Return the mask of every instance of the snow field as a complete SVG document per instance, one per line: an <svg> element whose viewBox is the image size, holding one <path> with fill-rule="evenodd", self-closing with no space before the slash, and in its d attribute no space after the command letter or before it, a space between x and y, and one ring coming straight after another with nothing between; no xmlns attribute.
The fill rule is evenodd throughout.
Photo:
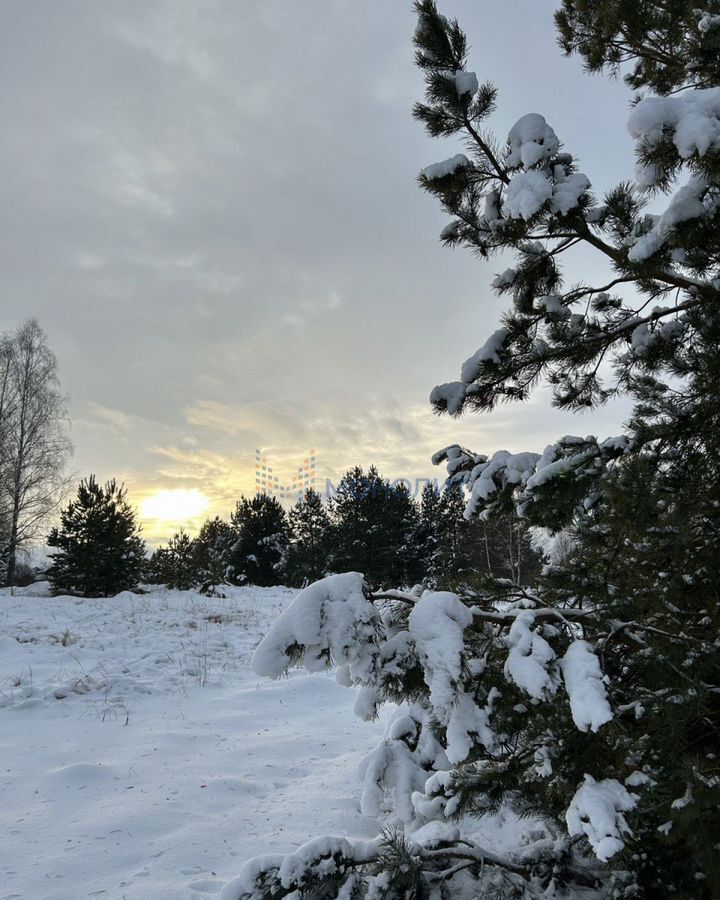
<svg viewBox="0 0 720 900"><path fill-rule="evenodd" d="M110 900L156 900L213 896L256 854L291 851L319 834L374 837L378 824L359 812L360 788L355 773L357 763L381 738L384 722L363 723L352 714L352 695L328 674L294 674L277 682L259 678L249 669L253 648L296 593L283 588L238 588L225 599L162 589L146 595L124 593L115 598L84 600L0 594L0 799L4 836L0 846L0 900L68 900L90 896Z"/></svg>

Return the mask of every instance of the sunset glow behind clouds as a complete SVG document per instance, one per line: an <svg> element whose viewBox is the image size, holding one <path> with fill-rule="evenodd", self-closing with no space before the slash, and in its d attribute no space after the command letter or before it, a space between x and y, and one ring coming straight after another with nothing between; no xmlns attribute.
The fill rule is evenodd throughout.
<svg viewBox="0 0 720 900"><path fill-rule="evenodd" d="M173 489L171 490L161 490L149 495L142 500L140 506L140 514L148 537L163 537L172 529L184 528L189 531L197 530L209 506L209 499L198 489Z"/></svg>

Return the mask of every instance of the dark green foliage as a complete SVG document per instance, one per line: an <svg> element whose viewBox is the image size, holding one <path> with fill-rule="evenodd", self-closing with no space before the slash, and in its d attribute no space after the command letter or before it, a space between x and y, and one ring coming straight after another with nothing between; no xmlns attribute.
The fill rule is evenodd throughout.
<svg viewBox="0 0 720 900"><path fill-rule="evenodd" d="M480 124L493 112L481 91L472 99L455 91L452 74L464 68L466 43L457 36L458 25L439 15L433 0L416 3L420 23L415 36L419 62L426 76L428 103L416 105L415 114L432 136L438 135L437 121L445 122L443 133L463 136L469 162L441 179L420 175L421 186L438 198L452 220L441 236L450 246L465 246L485 257L504 249L515 251L516 262L493 282L497 293L510 296L512 304L503 317L504 332L493 353L463 373L462 380L434 390L432 399L437 410L458 414L464 409L490 410L505 400L524 400L542 376L553 386L554 404L566 409L585 409L632 388L641 364L636 354L626 352L640 326L652 332L657 363L667 363L679 343L689 344L698 326L693 314L713 302L716 291L702 276L720 260L720 206L717 202L720 161L715 150L685 161L694 172L708 178L708 186L697 193L707 212L676 224L672 240L641 261L628 255L633 241L655 225L642 211L648 200L630 182L622 182L598 205L587 188L565 212L546 202L528 219L507 212L504 206L511 182L523 169ZM587 41L578 33L587 28L599 48L608 45L604 22L626 34L626 17L649 36L652 21L672 23L671 32L647 38L677 52L675 29L687 30L692 20L692 41L718 41L720 27L700 32L694 5L689 3L569 2L560 11L570 49L587 48ZM563 286L562 265L566 255L582 244L604 256L611 273L604 285ZM657 173L653 189L665 190L684 163L669 131L657 143L640 142L639 163ZM567 178L578 175L577 161L559 145L547 144L543 156L527 168L546 179L555 192ZM628 52L634 61L642 58L646 45L631 33ZM620 286L632 284L652 308L639 308ZM716 51L701 77L714 84L718 56ZM679 54L673 60L680 67L692 66L693 55ZM614 359L616 367L610 375L603 363ZM676 291L684 292L681 304L672 300ZM679 329L678 314L688 311Z"/></svg>
<svg viewBox="0 0 720 900"><path fill-rule="evenodd" d="M144 568L145 545L140 535L141 530L134 510L127 500L126 491L113 480L101 487L92 475L79 484L77 496L61 513L61 525L50 533L47 544L55 550L48 573L54 591L71 593L87 597L107 596L136 588Z"/></svg>
<svg viewBox="0 0 720 900"><path fill-rule="evenodd" d="M291 536L286 569L289 584L299 585L320 579L327 569L330 544L330 519L321 497L314 489L310 488L297 502L289 514L289 521Z"/></svg>
<svg viewBox="0 0 720 900"><path fill-rule="evenodd" d="M436 483L428 482L423 489L420 500L415 541L424 571L423 576L428 583L436 584L438 575L442 567L441 559L439 518L441 495Z"/></svg>
<svg viewBox="0 0 720 900"><path fill-rule="evenodd" d="M574 733L569 723L556 732L567 744L554 762L555 777L571 783L586 771L605 771L622 780L633 771L641 771L652 780L637 791L641 801L628 819L635 836L630 848L643 854L633 862L627 857L645 896L715 897L720 889L720 875L715 848L720 830L720 788L717 749L720 744L720 659L716 639L720 626L717 550L720 537L720 477L717 448L711 456L676 447L678 453L673 465L658 464L658 459L643 455L628 460L605 485L606 498L600 511L578 525L574 547L564 565L554 566L542 584L547 603L576 606L582 603L598 611L584 625L584 636L595 644L611 688L610 697L618 718L591 738ZM548 801L542 793L536 800L539 806ZM660 828L670 821L672 825L667 835ZM540 730L546 723L535 722L532 728Z"/></svg>
<svg viewBox="0 0 720 900"><path fill-rule="evenodd" d="M441 494L437 511L438 556L439 582L440 586L450 587L464 583L470 575L475 561L473 557L474 541L469 524L464 517L465 499L461 488L451 482Z"/></svg>
<svg viewBox="0 0 720 900"><path fill-rule="evenodd" d="M332 523L331 544L331 568L336 571L359 571L364 573L370 584L377 587L401 584L412 584L420 578L422 565L416 543L418 511L406 485L402 483L393 484L381 477L375 467L371 465L366 474L360 466L349 470L338 484L336 493L329 502Z"/></svg>
<svg viewBox="0 0 720 900"><path fill-rule="evenodd" d="M148 564L148 580L153 583L164 584L173 589L189 590L197 584L198 572L196 543L182 529L168 541L167 546L158 548L153 554Z"/></svg>
<svg viewBox="0 0 720 900"><path fill-rule="evenodd" d="M154 551L146 563L143 576L145 581L150 584L167 584L171 576L167 549L161 546Z"/></svg>
<svg viewBox="0 0 720 900"><path fill-rule="evenodd" d="M232 526L218 517L205 521L193 542L194 549L195 579L205 593L212 591L227 580L228 576L226 558L236 539Z"/></svg>
<svg viewBox="0 0 720 900"><path fill-rule="evenodd" d="M716 26L703 31L697 26L703 13L720 14L720 4L715 0L706 0L699 8L697 3L679 0L564 0L555 15L559 44L567 54L579 53L589 72L609 71L613 75L623 73L627 84L634 89L649 88L659 94L667 94L684 86L714 87L720 80L720 29Z"/></svg>
<svg viewBox="0 0 720 900"><path fill-rule="evenodd" d="M527 522L517 516L513 509L495 515L487 521L474 518L468 520L465 516L466 499L460 485L451 481L441 493L433 483L426 484L421 499L416 543L420 549L423 579L428 584L443 589L466 591L484 589L489 580L504 579L517 586L527 584L539 572L539 555L532 547Z"/></svg>
<svg viewBox="0 0 720 900"><path fill-rule="evenodd" d="M560 215L545 204L529 221L511 217L502 207L516 170L487 133L480 134L472 115L459 111L457 95L437 89L444 72L464 67L466 43L428 0L419 4L418 61L427 76L427 103L414 111L434 137L442 120L445 134L462 133L472 160L447 178L419 180L455 219L442 239L486 255L505 248L515 250L516 263L493 283L511 302L495 352L463 372L463 382L441 387L433 396L437 410L492 409L499 401L525 399L542 375L552 384L556 406L574 409L593 407L619 393L631 394L636 405L624 437L603 443L592 437L562 439L553 447L551 476L519 487L517 479L499 477L477 508L489 526L517 506L529 523L568 532L564 557L534 576L524 602L574 611L581 624L544 625L538 628L558 653L578 632L595 650L605 674L615 718L595 734L579 731L564 704L538 704L518 717L523 691L504 685L493 714L495 728L509 736L502 755L471 757L454 775L459 812L482 814L508 801L519 811L560 820L585 773L622 782L635 771L646 776L636 809L626 816L634 834L625 852L612 860L606 896L708 898L720 896L718 855L720 791L720 650L720 570L717 558L720 534L720 329L717 276L720 268L720 165L717 148L682 158L669 127L655 142L638 141L638 162L653 174L651 191L668 192L677 176L689 172L703 179L698 196L705 211L678 222L653 252L632 257L633 244L657 225L643 210L648 199L629 181L620 182L598 207L587 191L568 214ZM622 73L629 86L671 96L680 89L718 87L720 76L720 3L702 6L680 0L564 0L556 15L560 45L569 53L579 53L589 71ZM605 257L610 271L604 284L564 286L560 264L563 256L581 243ZM453 479L470 485L487 458L460 449L451 457ZM551 176L559 165L575 171L573 158L560 147L548 159L527 167ZM503 685L503 657L488 656L481 686ZM552 773L543 777L532 776L531 757L540 746L552 755ZM486 635L468 636L468 650L479 657L487 649ZM493 604L503 597L501 582L483 598ZM606 359L615 360L612 373L600 376ZM519 597L515 588L506 588L506 601Z"/></svg>
<svg viewBox="0 0 720 900"><path fill-rule="evenodd" d="M427 863L422 860L416 848L404 836L401 832L393 829L386 829L383 833L376 869L389 875L387 887L380 897L391 898L407 898L407 900L430 900L432 889L425 870Z"/></svg>
<svg viewBox="0 0 720 900"><path fill-rule="evenodd" d="M273 497L265 493L260 493L249 499L242 496L231 516L234 542L225 555L229 577L236 582L268 586L282 583L289 539L289 526L287 516L279 502Z"/></svg>

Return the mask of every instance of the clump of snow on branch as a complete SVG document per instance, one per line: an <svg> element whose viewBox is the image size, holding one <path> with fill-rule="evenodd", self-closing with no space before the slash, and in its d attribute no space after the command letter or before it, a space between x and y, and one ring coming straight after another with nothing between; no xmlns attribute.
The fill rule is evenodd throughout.
<svg viewBox="0 0 720 900"><path fill-rule="evenodd" d="M651 150L663 140L666 134L670 135L681 159L689 159L696 153L701 157L720 146L720 87L694 90L674 96L645 98L636 105L628 119L628 130L637 143L640 150ZM644 187L650 187L660 179L662 172L653 167L645 168L641 167L637 174L639 183Z"/></svg>
<svg viewBox="0 0 720 900"><path fill-rule="evenodd" d="M530 452L512 453L506 450L496 451L490 459L484 455L471 453L455 445L443 449L433 456L434 465L446 461L448 474L453 481L464 484L469 492L465 513L467 520L479 514L481 518L488 518L495 503L503 492L510 491L518 514L524 516L537 491L555 478L573 475L578 479L597 477L610 461L626 452L629 446L628 438L622 435L608 438L599 443L594 436L580 437L568 435L547 446L542 454ZM585 504L594 502L596 488L589 481L588 493L581 503Z"/></svg>
<svg viewBox="0 0 720 900"><path fill-rule="evenodd" d="M463 692L459 694L447 724L446 735L446 751L449 761L454 764L462 763L468 756L475 742L473 736L488 750L492 750L498 738L490 724L490 715L496 694L493 688L486 708L480 708L470 694Z"/></svg>
<svg viewBox="0 0 720 900"><path fill-rule="evenodd" d="M442 844L448 844L456 842L460 839L461 835L460 829L450 823L438 821L432 821L414 831L409 833L408 836L412 841L420 846L428 849L437 847Z"/></svg>
<svg viewBox="0 0 720 900"><path fill-rule="evenodd" d="M559 663L569 698L573 719L579 730L596 732L601 726L613 718L613 714L608 702L601 669L597 658L590 644L583 640L577 640L572 643Z"/></svg>
<svg viewBox="0 0 720 900"><path fill-rule="evenodd" d="M551 315L556 316L569 317L571 313L563 303L561 297L554 295L548 295L537 299L537 306Z"/></svg>
<svg viewBox="0 0 720 900"><path fill-rule="evenodd" d="M637 239L633 246L629 249L628 258L634 262L644 261L662 248L669 240L677 224L705 215L707 211L702 198L708 187L707 182L703 178L695 176L690 179L687 184L680 188L673 196L666 210L657 219L651 231Z"/></svg>
<svg viewBox="0 0 720 900"><path fill-rule="evenodd" d="M646 356L660 341L678 341L682 339L687 326L687 322L685 316L680 316L676 319L656 323L652 326L646 322L642 322L633 329L630 340L630 355L640 359Z"/></svg>
<svg viewBox="0 0 720 900"><path fill-rule="evenodd" d="M325 668L332 664L346 666L353 680L364 682L369 679L375 665L377 650L376 636L380 621L378 612L365 596L363 576L357 573L346 573L327 577L303 589L279 618L257 648L253 661L253 669L259 675L278 677L301 659L306 669L313 671Z"/></svg>
<svg viewBox="0 0 720 900"><path fill-rule="evenodd" d="M425 594L413 608L409 616L408 627L423 665L425 681L430 690L430 702L434 712L440 722L447 725L457 693L457 686L461 678L464 643L463 630L473 622L472 611L455 595L448 592L430 592Z"/></svg>
<svg viewBox="0 0 720 900"><path fill-rule="evenodd" d="M277 874L284 858L281 854L267 854L260 856L254 857L246 862L239 876L227 883L220 895L220 900L238 900L242 898L254 896L256 890L261 880L267 879L267 873L274 873L277 882Z"/></svg>
<svg viewBox="0 0 720 900"><path fill-rule="evenodd" d="M597 857L602 861L606 861L624 848L624 835L632 835L623 814L633 809L637 802L638 796L628 792L624 786L614 779L607 779L599 782L586 773L584 781L577 790L566 813L566 819L569 835L574 836L585 835Z"/></svg>
<svg viewBox="0 0 720 900"><path fill-rule="evenodd" d="M446 405L447 409L450 414L456 414L461 411L467 392L467 385L461 381L455 381L438 385L431 391L430 398L431 404L437 404L442 403Z"/></svg>
<svg viewBox="0 0 720 900"><path fill-rule="evenodd" d="M328 877L345 871L349 862L360 864L374 859L378 852L378 841L351 840L341 837L321 837L308 842L287 856L260 856L248 861L238 878L227 884L220 896L220 900L242 900L269 891L274 896L284 896L288 890L299 891L320 876Z"/></svg>
<svg viewBox="0 0 720 900"><path fill-rule="evenodd" d="M535 617L531 610L525 610L517 615L508 633L506 640L509 651L505 666L506 677L528 693L535 700L545 700L557 691L559 680L558 676L552 665L556 659L555 654L548 642L534 629Z"/></svg>
<svg viewBox="0 0 720 900"><path fill-rule="evenodd" d="M436 404L441 402L446 405L449 413L454 414L460 412L466 397L468 385L472 383L481 373L488 363L496 365L501 364L500 353L509 335L509 331L503 327L496 330L476 352L464 362L461 372L461 380L438 385L431 391L430 402Z"/></svg>
<svg viewBox="0 0 720 900"><path fill-rule="evenodd" d="M542 115L535 113L529 113L520 118L511 129L508 136L508 148L506 156L506 164L511 168L522 166L528 169L549 158L556 154L559 148L559 140L553 129L549 126Z"/></svg>
<svg viewBox="0 0 720 900"><path fill-rule="evenodd" d="M568 174L564 165L550 165L550 160L557 155L560 147L559 139L541 114L531 113L520 118L510 130L505 161L510 169L525 169L512 177L507 187L503 204L503 214L510 218L529 220L535 216L547 205L551 212L565 215L578 206L581 195L591 187L589 179L583 174Z"/></svg>
<svg viewBox="0 0 720 900"><path fill-rule="evenodd" d="M529 491L541 486L557 476L565 473L591 459L597 454L593 446L570 456L558 458L558 446L553 444L546 447L542 455L537 462L534 473L524 481ZM563 440L566 444L572 441L572 436L566 436Z"/></svg>
<svg viewBox="0 0 720 900"><path fill-rule="evenodd" d="M288 888L301 883L306 874L309 865L321 858L328 860L323 875L332 870L332 859L336 854L344 860L352 860L356 862L362 862L373 858L377 853L377 842L357 840L350 842L347 838L335 837L321 837L309 841L293 853L285 857L279 871L280 880L283 887Z"/></svg>
<svg viewBox="0 0 720 900"><path fill-rule="evenodd" d="M474 467L469 476L470 497L465 508L465 517L469 519L499 491L509 485L524 486L535 471L541 455L533 452L511 453L505 450L495 451L490 460L481 461Z"/></svg>
<svg viewBox="0 0 720 900"><path fill-rule="evenodd" d="M492 283L493 288L497 290L511 285L517 280L517 270L513 268L508 268L495 277Z"/></svg>
<svg viewBox="0 0 720 900"><path fill-rule="evenodd" d="M464 384L469 384L477 378L485 363L490 362L499 366L501 360L499 355L510 333L505 327L496 330L474 354L464 362L461 371L461 377Z"/></svg>
<svg viewBox="0 0 720 900"><path fill-rule="evenodd" d="M459 169L469 166L470 162L464 154L457 154L452 157L424 168L421 173L426 178L432 180L443 178L453 174Z"/></svg>
<svg viewBox="0 0 720 900"><path fill-rule="evenodd" d="M362 759L358 767L358 776L362 783L361 810L365 815L377 816L386 811L386 800L391 799L391 807L399 819L406 823L417 822L417 813L412 802L413 794L423 791L428 775L428 769L435 768L443 769L449 767L449 760L429 726L427 712L419 703L399 706L387 724L384 741Z"/></svg>
<svg viewBox="0 0 720 900"><path fill-rule="evenodd" d="M461 70L457 70L454 74L454 79L457 92L460 97L466 94L473 95L477 93L479 86L477 77L475 72Z"/></svg>
<svg viewBox="0 0 720 900"><path fill-rule="evenodd" d="M458 805L458 797L452 795L452 772L448 770L439 770L430 775L425 783L424 792L416 792L412 798L413 805L419 817L427 820L440 819L444 817L450 818L456 813Z"/></svg>
<svg viewBox="0 0 720 900"><path fill-rule="evenodd" d="M490 227L497 224L500 219L499 204L499 191L496 189L492 189L484 196L483 203L483 217Z"/></svg>
<svg viewBox="0 0 720 900"><path fill-rule="evenodd" d="M538 213L553 195L553 185L543 172L531 170L520 173L513 178L508 185L503 206L503 213L511 218L521 218L525 220L529 220Z"/></svg>
<svg viewBox="0 0 720 900"><path fill-rule="evenodd" d="M579 205L579 197L592 187L589 179L583 173L567 174L563 166L557 165L554 169L555 184L554 184L550 206L551 210L565 215Z"/></svg>
<svg viewBox="0 0 720 900"><path fill-rule="evenodd" d="M698 30L702 33L706 33L719 26L720 26L720 15L715 15L703 10L695 11L700 14L701 17L698 23Z"/></svg>
<svg viewBox="0 0 720 900"><path fill-rule="evenodd" d="M591 187L589 179L583 174L579 173L567 175L563 166L554 166L555 183L543 172L534 170L518 173L508 184L502 212L511 218L529 220L544 208L548 201L550 211L565 215L578 206L581 195Z"/></svg>

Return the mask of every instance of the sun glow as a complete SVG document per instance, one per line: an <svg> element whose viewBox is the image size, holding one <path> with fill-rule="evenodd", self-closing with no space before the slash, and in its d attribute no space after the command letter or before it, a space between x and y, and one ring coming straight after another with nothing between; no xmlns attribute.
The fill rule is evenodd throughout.
<svg viewBox="0 0 720 900"><path fill-rule="evenodd" d="M142 500L140 507L141 516L145 520L160 524L173 524L180 526L200 517L208 508L209 500L203 493L195 489L173 489L158 491Z"/></svg>

